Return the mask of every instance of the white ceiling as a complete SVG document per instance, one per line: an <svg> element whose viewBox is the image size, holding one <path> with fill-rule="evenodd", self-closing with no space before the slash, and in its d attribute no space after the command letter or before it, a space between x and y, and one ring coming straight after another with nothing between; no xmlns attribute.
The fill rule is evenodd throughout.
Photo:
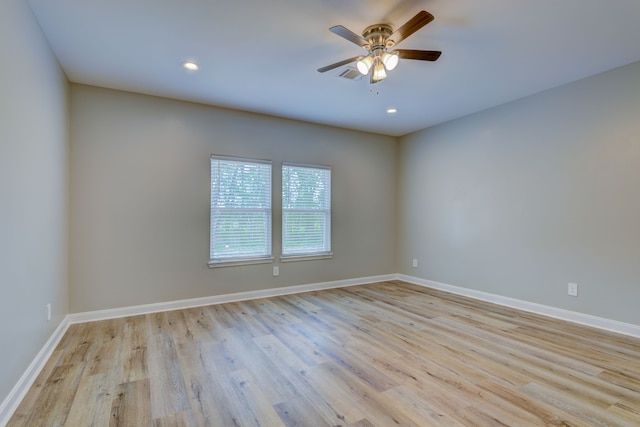
<svg viewBox="0 0 640 427"><path fill-rule="evenodd" d="M640 1L636 0L397 0L273 0L265 1L231 0L28 0L69 81L179 99L325 124L398 136L639 60L640 60ZM365 52L361 48L327 31L329 27L340 24L359 34L371 23L389 23L396 29L423 8L436 16L434 21L400 44L399 48L444 51L437 63L403 60L387 79L371 88L367 80L353 81L336 76L344 67L322 74L315 69ZM186 72L180 64L189 58L200 63L199 72ZM397 107L398 114L386 115L387 107Z"/></svg>

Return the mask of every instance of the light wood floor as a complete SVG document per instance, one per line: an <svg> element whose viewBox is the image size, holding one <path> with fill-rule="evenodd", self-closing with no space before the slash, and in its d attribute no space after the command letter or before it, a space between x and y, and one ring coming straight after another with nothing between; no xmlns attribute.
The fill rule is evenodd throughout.
<svg viewBox="0 0 640 427"><path fill-rule="evenodd" d="M640 340L629 338L399 282L383 283L72 325L12 419L8 426L314 426L499 426L571 425L576 426L640 426Z"/></svg>

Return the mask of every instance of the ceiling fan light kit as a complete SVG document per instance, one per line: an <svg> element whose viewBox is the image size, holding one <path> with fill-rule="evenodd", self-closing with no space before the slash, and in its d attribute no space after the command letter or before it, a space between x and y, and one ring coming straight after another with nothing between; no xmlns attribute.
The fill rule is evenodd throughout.
<svg viewBox="0 0 640 427"><path fill-rule="evenodd" d="M370 74L370 84L376 84L387 77L387 72L396 68L400 58L425 61L435 61L441 56L441 51L406 50L399 49L389 50L430 22L434 19L433 15L425 11L421 11L394 32L391 26L384 24L377 24L367 27L360 36L340 25L331 27L330 31L363 48L369 52L366 56L357 56L317 69L322 73L356 61L357 70L364 75Z"/></svg>
<svg viewBox="0 0 640 427"><path fill-rule="evenodd" d="M360 73L364 75L367 75L374 61L373 57L372 57L368 55L357 62L357 68Z"/></svg>
<svg viewBox="0 0 640 427"><path fill-rule="evenodd" d="M395 68L399 62L399 56L397 52L393 52L389 53L385 52L382 56L382 61L385 67L388 71L395 69Z"/></svg>
<svg viewBox="0 0 640 427"><path fill-rule="evenodd" d="M386 71L384 65L379 58L376 58L370 80L371 85L372 84L377 83L387 77Z"/></svg>

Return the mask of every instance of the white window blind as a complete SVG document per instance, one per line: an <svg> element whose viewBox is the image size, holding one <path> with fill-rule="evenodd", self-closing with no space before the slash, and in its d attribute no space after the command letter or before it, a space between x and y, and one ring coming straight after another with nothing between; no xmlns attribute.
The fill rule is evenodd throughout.
<svg viewBox="0 0 640 427"><path fill-rule="evenodd" d="M271 259L271 225L272 221L271 198L271 162L258 160L226 157L211 155L211 211L210 234L210 265L265 259Z"/></svg>
<svg viewBox="0 0 640 427"><path fill-rule="evenodd" d="M331 168L326 166L303 165L283 163L282 170L282 252L283 258L290 257L331 255Z"/></svg>

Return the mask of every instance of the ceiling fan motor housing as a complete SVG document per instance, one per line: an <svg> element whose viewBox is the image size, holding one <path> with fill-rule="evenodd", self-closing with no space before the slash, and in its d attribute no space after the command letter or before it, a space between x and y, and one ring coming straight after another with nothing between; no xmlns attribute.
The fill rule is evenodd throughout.
<svg viewBox="0 0 640 427"><path fill-rule="evenodd" d="M393 32L393 30L391 26L384 24L376 24L368 27L363 31L362 35L367 41L369 45L368 49L372 52L378 49L384 49L392 47L395 43L391 40L387 40Z"/></svg>

